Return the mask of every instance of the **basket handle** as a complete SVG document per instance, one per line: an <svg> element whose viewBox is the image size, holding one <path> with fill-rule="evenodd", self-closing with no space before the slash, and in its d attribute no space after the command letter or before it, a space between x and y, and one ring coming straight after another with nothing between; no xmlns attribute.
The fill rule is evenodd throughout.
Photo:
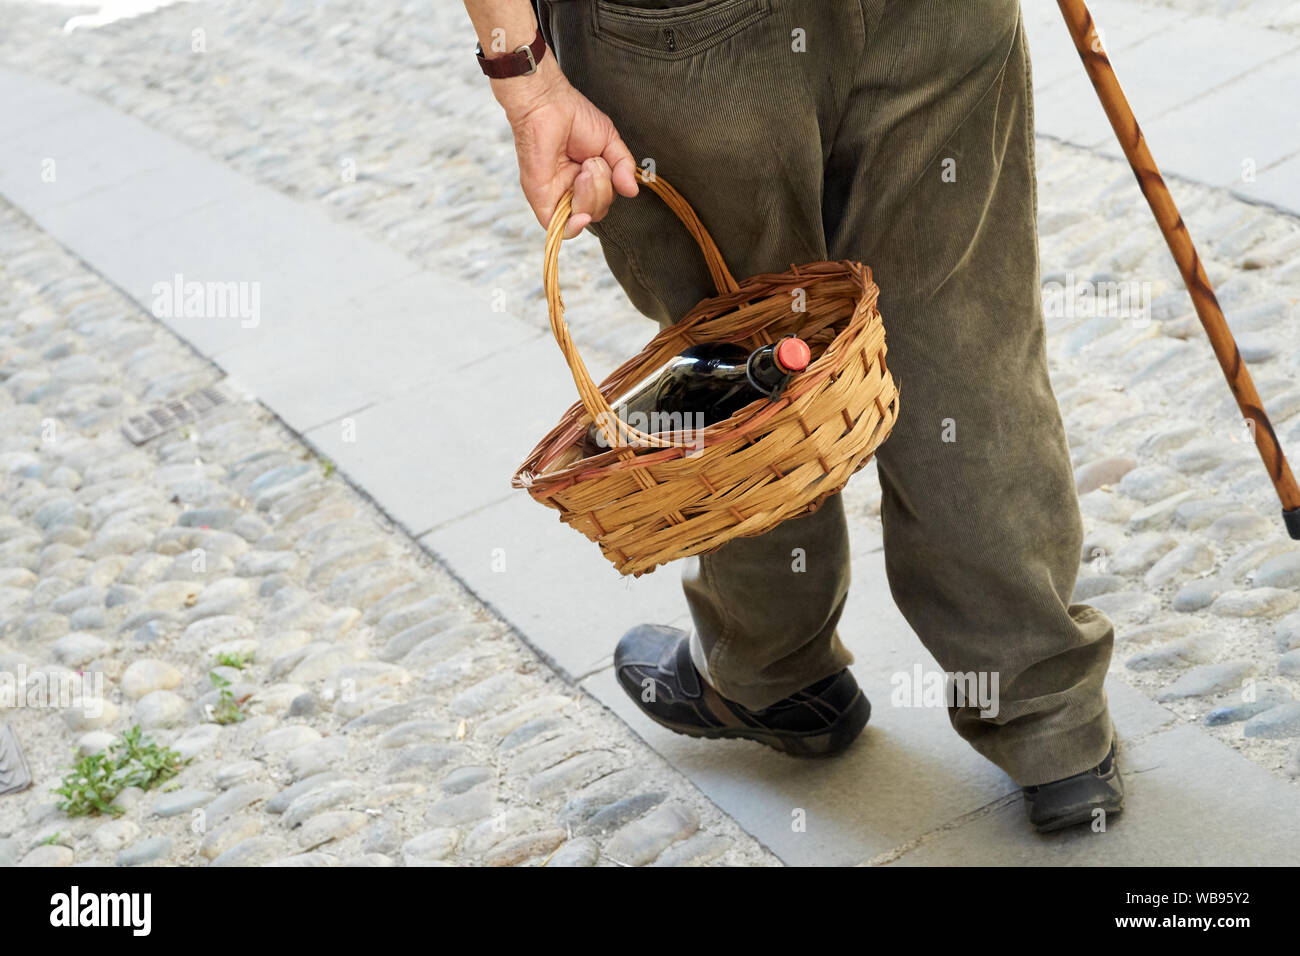
<svg viewBox="0 0 1300 956"><path fill-rule="evenodd" d="M589 373L571 337L564 315L564 308L558 282L558 257L564 230L572 210L573 189L569 189L560 200L547 229L543 281L552 332L570 370L583 405L611 444L615 444L618 436L615 432L625 432L642 443L657 447L673 447L687 443L653 437L637 431L619 420ZM641 168L636 168L636 179L661 197L694 238L702 253L719 295L737 292L738 286L728 269L715 243L688 202L658 175L646 176Z"/></svg>

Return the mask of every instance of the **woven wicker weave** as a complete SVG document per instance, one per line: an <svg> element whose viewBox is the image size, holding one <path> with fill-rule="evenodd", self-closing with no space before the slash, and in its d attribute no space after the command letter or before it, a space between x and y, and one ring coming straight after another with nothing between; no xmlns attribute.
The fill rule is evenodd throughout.
<svg viewBox="0 0 1300 956"><path fill-rule="evenodd" d="M866 266L851 261L818 262L735 282L707 231L686 201L661 178L638 177L670 206L700 246L719 294L701 302L682 319L658 335L596 387L570 337L558 284L558 254L571 206L571 193L560 202L546 234L544 281L552 330L581 396L517 471L512 481L594 541L622 574L640 575L673 560L714 550L734 538L763 534L787 519L813 511L866 463L891 430L898 414L898 391L886 365L885 329L876 306L878 291ZM692 344L727 341L753 348L796 333L810 345L814 362L793 378L779 399L755 401L725 420L698 431L646 434L618 421L607 403ZM591 422L598 421L613 447L594 457L573 461L575 450Z"/></svg>

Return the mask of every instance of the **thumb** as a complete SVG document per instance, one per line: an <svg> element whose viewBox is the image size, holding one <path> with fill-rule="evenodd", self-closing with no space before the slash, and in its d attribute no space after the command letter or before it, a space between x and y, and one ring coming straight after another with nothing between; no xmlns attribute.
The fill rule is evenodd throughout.
<svg viewBox="0 0 1300 956"><path fill-rule="evenodd" d="M601 156L610 168L613 185L619 194L629 198L638 194L638 185L635 176L636 162L630 151L617 132L613 132L612 137Z"/></svg>

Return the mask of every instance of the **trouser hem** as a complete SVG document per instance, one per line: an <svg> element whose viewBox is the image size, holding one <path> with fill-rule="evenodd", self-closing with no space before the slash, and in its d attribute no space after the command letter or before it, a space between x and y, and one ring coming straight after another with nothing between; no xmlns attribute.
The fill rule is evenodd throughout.
<svg viewBox="0 0 1300 956"><path fill-rule="evenodd" d="M1096 716L1080 726L1066 730L1060 730L1020 739L1010 743L997 741L995 737L973 743L975 749L1006 772L1021 787L1042 785L1084 772L1097 766L1106 756L1115 738L1115 730L1108 708L1104 706Z"/></svg>
<svg viewBox="0 0 1300 956"><path fill-rule="evenodd" d="M810 686L847 668L854 660L846 651L846 660L829 660L823 668L802 671L793 680L777 683L765 682L761 684L736 684L730 681L718 679L715 674L709 673L705 679L725 698L753 711L762 710L801 691Z"/></svg>

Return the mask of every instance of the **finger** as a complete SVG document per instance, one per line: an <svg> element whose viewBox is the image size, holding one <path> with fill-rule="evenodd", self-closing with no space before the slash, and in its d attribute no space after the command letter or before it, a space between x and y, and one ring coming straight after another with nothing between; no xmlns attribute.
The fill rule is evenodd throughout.
<svg viewBox="0 0 1300 956"><path fill-rule="evenodd" d="M636 162L630 151L616 132L603 153L603 158L610 168L612 184L619 194L628 197L635 197L638 192L638 185L635 176Z"/></svg>
<svg viewBox="0 0 1300 956"><path fill-rule="evenodd" d="M580 167L580 171L572 183L573 195L570 205L571 211L563 233L564 239L570 239L578 234L590 218L589 214L582 206L591 190L591 173L584 167ZM580 221L579 216L584 217Z"/></svg>
<svg viewBox="0 0 1300 956"><path fill-rule="evenodd" d="M578 235L587 224L591 221L591 217L587 214L575 214L570 217L566 225L564 236L565 239L571 239Z"/></svg>
<svg viewBox="0 0 1300 956"><path fill-rule="evenodd" d="M593 218L592 210L596 207L598 193L597 174L584 165L573 184L574 193L570 215L564 231L564 238L569 239L578 235Z"/></svg>
<svg viewBox="0 0 1300 956"><path fill-rule="evenodd" d="M602 217L612 199L612 186L610 185L608 168L601 159L596 158L585 161L573 184L574 193L571 217L565 229L565 238L571 238L577 235L586 224Z"/></svg>
<svg viewBox="0 0 1300 956"><path fill-rule="evenodd" d="M590 213L592 221L600 221L606 216L614 198L614 194L609 166L601 157L593 157L584 162L584 169L589 170L591 175L591 186L582 203L576 207L579 212Z"/></svg>

